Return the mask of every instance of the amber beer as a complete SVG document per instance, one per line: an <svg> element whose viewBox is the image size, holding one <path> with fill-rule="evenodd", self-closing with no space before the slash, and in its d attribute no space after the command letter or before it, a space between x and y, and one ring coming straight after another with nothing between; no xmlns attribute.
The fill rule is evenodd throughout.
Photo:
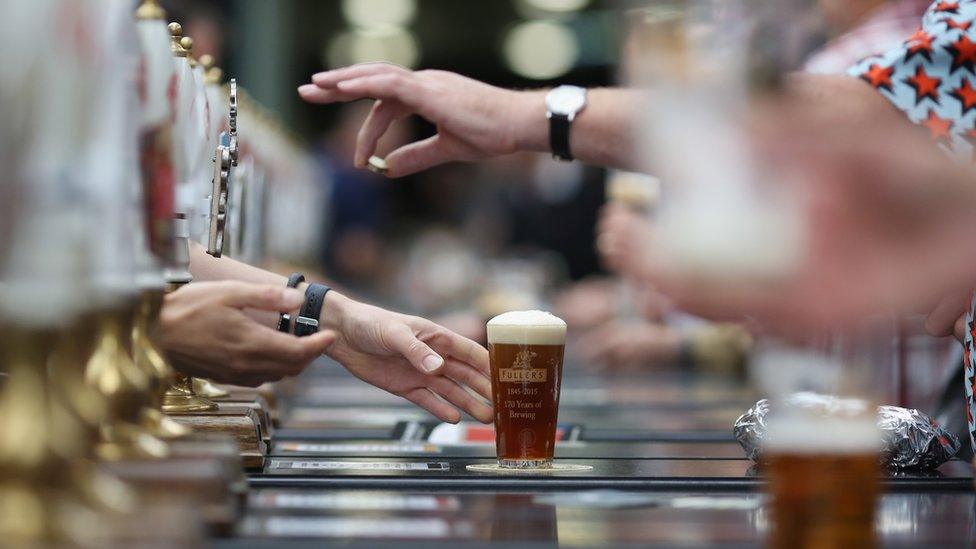
<svg viewBox="0 0 976 549"><path fill-rule="evenodd" d="M566 322L549 313L540 311L514 311L497 316L488 322L487 329L491 369L491 379L495 412L496 450L499 466L509 468L551 468L553 460L566 329Z"/></svg>
<svg viewBox="0 0 976 549"><path fill-rule="evenodd" d="M874 523L879 488L878 429L870 418L855 420L851 419L809 420L774 426L770 423L770 439L767 449L771 519L770 545L775 548L869 548L875 546Z"/></svg>

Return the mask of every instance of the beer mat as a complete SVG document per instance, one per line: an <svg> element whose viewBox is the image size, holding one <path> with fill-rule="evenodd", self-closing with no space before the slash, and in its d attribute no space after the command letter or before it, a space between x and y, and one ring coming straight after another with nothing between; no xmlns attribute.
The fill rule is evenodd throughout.
<svg viewBox="0 0 976 549"><path fill-rule="evenodd" d="M594 468L588 465L570 464L555 463L549 468L504 468L496 463L494 464L475 464L467 465L466 469L473 472L519 475L520 474L556 474L561 473L590 471Z"/></svg>

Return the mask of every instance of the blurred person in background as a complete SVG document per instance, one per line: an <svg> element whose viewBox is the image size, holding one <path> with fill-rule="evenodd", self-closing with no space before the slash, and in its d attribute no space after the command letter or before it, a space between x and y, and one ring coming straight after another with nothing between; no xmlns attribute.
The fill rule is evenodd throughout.
<svg viewBox="0 0 976 549"><path fill-rule="evenodd" d="M329 273L334 280L361 293L371 294L378 285L385 270L384 261L386 254L384 237L390 213L388 186L383 178L371 172L351 168L345 159L352 155L356 134L369 110L363 105L353 104L340 111L337 124L322 141L320 149L320 161L331 184L330 215L323 217L328 225L324 230L327 240L322 256L322 264L328 266ZM384 140L384 147L389 148L407 142L401 125Z"/></svg>

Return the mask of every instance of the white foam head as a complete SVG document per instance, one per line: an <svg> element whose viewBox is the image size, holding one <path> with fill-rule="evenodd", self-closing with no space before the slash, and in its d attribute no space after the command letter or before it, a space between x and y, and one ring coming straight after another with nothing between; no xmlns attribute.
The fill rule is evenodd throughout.
<svg viewBox="0 0 976 549"><path fill-rule="evenodd" d="M768 420L766 449L778 453L813 455L820 454L876 453L881 447L881 433L875 420L869 416L862 418L797 418L773 420Z"/></svg>
<svg viewBox="0 0 976 549"><path fill-rule="evenodd" d="M491 319L487 324L487 335L489 343L496 343L526 345L530 344L541 345L564 345L567 326L563 320L548 312L534 310L506 312Z"/></svg>

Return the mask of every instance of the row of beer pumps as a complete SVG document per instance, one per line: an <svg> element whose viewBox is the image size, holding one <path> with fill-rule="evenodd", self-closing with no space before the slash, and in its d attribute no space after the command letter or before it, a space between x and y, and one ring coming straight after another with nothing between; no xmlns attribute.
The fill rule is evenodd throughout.
<svg viewBox="0 0 976 549"><path fill-rule="evenodd" d="M165 295L193 281L189 269L191 239L200 243L212 256L231 255L251 263L261 259L267 242L267 187L292 178L303 154L257 104L245 97L233 78L226 85L211 56L194 57L192 40L178 23L169 23L157 0L143 0L133 15L127 0L42 0L1 5L0 12L21 44L34 37L41 45L13 56L0 72L1 134L8 175L0 183L3 234L0 238L0 373L0 458L0 538L5 542L64 541L74 545L106 546L100 518L131 512L139 496L104 463L159 462L173 455L173 442L188 438L199 421L186 421L188 415L218 411L227 389L177 374L156 342L156 328ZM249 135L239 142L238 115L246 116Z"/></svg>

